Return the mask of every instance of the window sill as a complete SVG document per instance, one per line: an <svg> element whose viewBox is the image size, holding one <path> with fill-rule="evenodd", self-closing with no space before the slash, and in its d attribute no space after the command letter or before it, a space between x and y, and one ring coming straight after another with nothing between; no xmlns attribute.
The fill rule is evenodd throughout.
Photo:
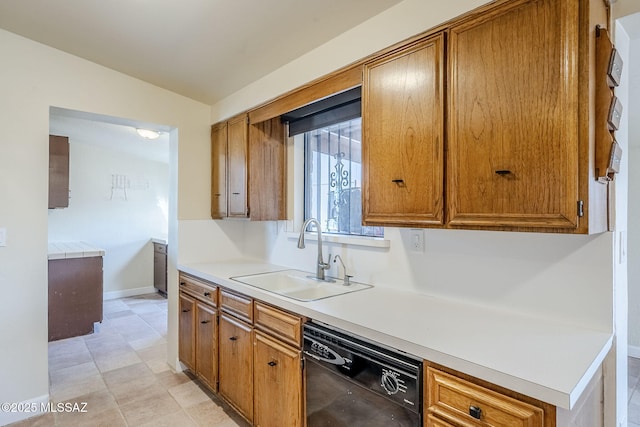
<svg viewBox="0 0 640 427"><path fill-rule="evenodd" d="M338 235L323 233L322 238L323 242L332 243L343 244L355 246L361 246L377 248L390 248L390 241L386 239L377 237L357 236ZM317 241L317 233L313 232L305 232L305 241ZM286 232L286 235L289 240L298 240L299 236L299 233L290 232Z"/></svg>

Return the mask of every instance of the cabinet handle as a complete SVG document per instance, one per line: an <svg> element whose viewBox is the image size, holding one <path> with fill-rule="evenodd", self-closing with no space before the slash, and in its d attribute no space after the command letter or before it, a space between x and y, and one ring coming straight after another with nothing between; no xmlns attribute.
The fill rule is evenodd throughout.
<svg viewBox="0 0 640 427"><path fill-rule="evenodd" d="M206 297L210 296L210 292L204 292L204 296Z"/></svg>
<svg viewBox="0 0 640 427"><path fill-rule="evenodd" d="M268 362L268 365L272 367L276 366L277 364L277 362L275 361L272 361Z"/></svg>
<svg viewBox="0 0 640 427"><path fill-rule="evenodd" d="M205 320L201 321L201 324L206 324L210 322L210 320Z"/></svg>
<svg viewBox="0 0 640 427"><path fill-rule="evenodd" d="M180 286L184 286L187 284L184 282L180 282Z"/></svg>
<svg viewBox="0 0 640 427"><path fill-rule="evenodd" d="M469 407L469 415L476 419L481 419L481 416L482 412L481 408L472 405L472 406Z"/></svg>
<svg viewBox="0 0 640 427"><path fill-rule="evenodd" d="M391 182L393 183L400 184L404 183L404 180L402 179L393 179Z"/></svg>
<svg viewBox="0 0 640 427"><path fill-rule="evenodd" d="M231 194L235 195L239 195L241 193L237 192L234 192Z"/></svg>
<svg viewBox="0 0 640 427"><path fill-rule="evenodd" d="M183 309L182 312L185 313L190 312L190 309Z"/></svg>
<svg viewBox="0 0 640 427"><path fill-rule="evenodd" d="M214 193L214 196L219 197L222 195L220 193L216 193L215 195Z"/></svg>
<svg viewBox="0 0 640 427"><path fill-rule="evenodd" d="M233 336L229 338L229 340L234 341L235 341L239 338L235 336Z"/></svg>
<svg viewBox="0 0 640 427"><path fill-rule="evenodd" d="M509 170L496 170L495 173L502 176L507 175L513 173Z"/></svg>

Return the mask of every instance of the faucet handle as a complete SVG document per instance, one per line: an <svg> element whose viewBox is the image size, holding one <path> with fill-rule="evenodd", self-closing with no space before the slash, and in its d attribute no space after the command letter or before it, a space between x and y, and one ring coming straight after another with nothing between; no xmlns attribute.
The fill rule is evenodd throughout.
<svg viewBox="0 0 640 427"><path fill-rule="evenodd" d="M328 270L330 267L330 265L332 256L329 252L328 260L329 261L325 263L322 259L321 266L324 270Z"/></svg>

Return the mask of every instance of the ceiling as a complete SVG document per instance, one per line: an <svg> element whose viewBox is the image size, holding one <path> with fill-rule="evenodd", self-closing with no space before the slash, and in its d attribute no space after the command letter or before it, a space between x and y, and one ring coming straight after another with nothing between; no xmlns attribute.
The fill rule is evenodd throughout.
<svg viewBox="0 0 640 427"><path fill-rule="evenodd" d="M222 99L307 52L403 0L125 0L0 0L0 28L15 33L210 105Z"/></svg>
<svg viewBox="0 0 640 427"><path fill-rule="evenodd" d="M52 107L50 111L49 133L55 135L66 136L70 138L70 142L75 143L87 144L114 152L121 156L149 161L169 163L170 128L100 115ZM138 126L147 129L154 129L160 132L159 138L154 140L147 140L136 133Z"/></svg>

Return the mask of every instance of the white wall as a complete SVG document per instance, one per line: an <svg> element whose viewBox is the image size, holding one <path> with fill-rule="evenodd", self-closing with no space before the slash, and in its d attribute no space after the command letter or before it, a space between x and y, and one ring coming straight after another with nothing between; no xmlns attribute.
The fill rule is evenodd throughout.
<svg viewBox="0 0 640 427"><path fill-rule="evenodd" d="M172 155L171 173L170 216L175 224L178 214L183 219L207 218L209 209L209 151L210 107L62 52L0 30L0 53L2 60L0 71L0 225L7 229L7 247L0 247L0 288L5 295L0 300L0 402L42 401L48 398L47 337L48 143L50 106L168 125L177 129L171 133ZM169 354L175 356L177 349L177 304L175 296L170 296ZM175 243L169 253L170 279L176 281L175 262L178 249ZM16 414L0 413L0 425L16 419ZM170 220L169 243L176 242L176 227Z"/></svg>
<svg viewBox="0 0 640 427"><path fill-rule="evenodd" d="M68 208L48 211L49 241L85 241L105 250L104 262L103 287L105 295L127 295L136 292L153 291L153 248L150 237L167 237L168 230L169 165L94 145L89 141L70 138L70 190L72 195ZM126 176L130 184L126 194L121 190L111 191L113 174Z"/></svg>

